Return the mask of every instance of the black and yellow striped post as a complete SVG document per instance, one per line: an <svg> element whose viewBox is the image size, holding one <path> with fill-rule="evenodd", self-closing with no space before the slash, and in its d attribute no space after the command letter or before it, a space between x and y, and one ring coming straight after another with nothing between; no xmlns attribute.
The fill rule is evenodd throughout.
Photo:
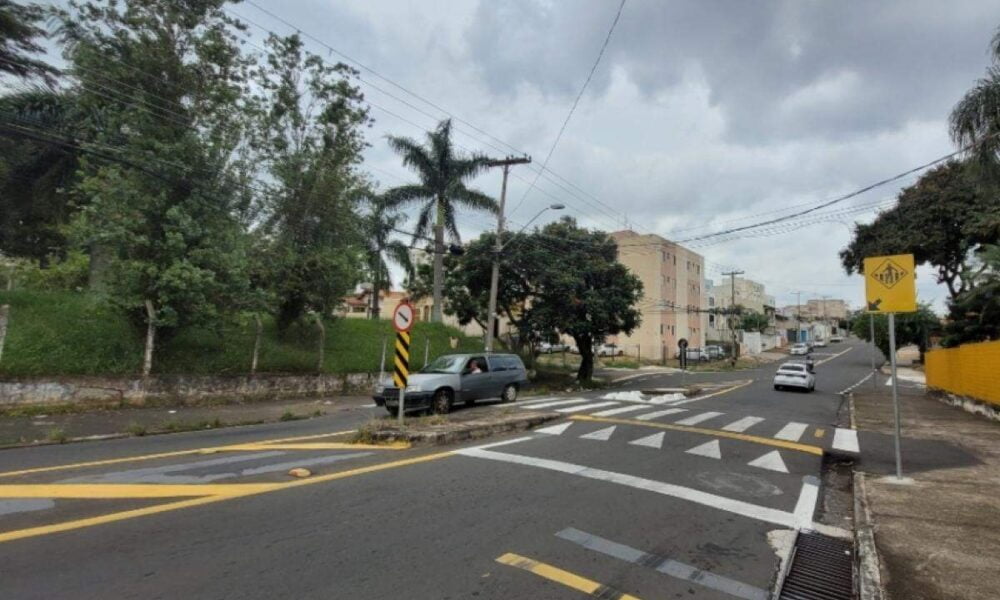
<svg viewBox="0 0 1000 600"><path fill-rule="evenodd" d="M409 332L401 331L396 335L393 379L395 384L399 390L398 418L401 425L403 421L405 409L405 391L408 383L409 371L409 359L410 337Z"/></svg>

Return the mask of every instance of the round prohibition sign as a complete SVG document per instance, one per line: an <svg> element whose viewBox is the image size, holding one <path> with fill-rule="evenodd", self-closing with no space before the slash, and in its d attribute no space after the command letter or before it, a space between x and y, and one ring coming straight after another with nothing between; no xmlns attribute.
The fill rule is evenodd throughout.
<svg viewBox="0 0 1000 600"><path fill-rule="evenodd" d="M414 319L414 307L408 302L401 302L396 308L393 314L393 325L397 332L409 332L413 325Z"/></svg>

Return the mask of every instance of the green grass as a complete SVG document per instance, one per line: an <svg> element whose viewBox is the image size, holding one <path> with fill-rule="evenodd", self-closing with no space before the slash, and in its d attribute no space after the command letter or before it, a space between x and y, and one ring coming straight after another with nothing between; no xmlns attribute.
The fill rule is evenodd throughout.
<svg viewBox="0 0 1000 600"><path fill-rule="evenodd" d="M88 295L70 292L0 291L0 304L11 305L7 337L0 365L0 376L111 375L134 375L140 373L144 339L113 307ZM249 372L254 338L252 319L245 319L246 324L230 323L218 329L187 329L157 347L153 365L153 374L244 374ZM386 364L391 368L394 334L391 322L341 318L327 323L323 373L373 372L378 370L383 341L387 342ZM295 325L280 339L272 319L265 319L257 373L312 373L316 372L318 332L312 323ZM417 323L411 335L411 368L423 366L426 342L430 341L429 358L445 353L482 350L481 341L439 324ZM459 346L453 350L448 342L451 335L459 338Z"/></svg>

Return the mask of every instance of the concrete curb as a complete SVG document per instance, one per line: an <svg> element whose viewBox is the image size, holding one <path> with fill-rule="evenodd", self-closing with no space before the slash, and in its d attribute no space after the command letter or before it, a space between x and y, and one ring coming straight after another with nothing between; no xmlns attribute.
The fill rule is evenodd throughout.
<svg viewBox="0 0 1000 600"><path fill-rule="evenodd" d="M856 588L859 600L885 600L887 596L882 582L881 563L875 541L875 526L871 520L865 486L865 474L860 472L855 472L853 481L854 497L855 530L856 570Z"/></svg>
<svg viewBox="0 0 1000 600"><path fill-rule="evenodd" d="M502 433L527 430L565 416L557 413L537 413L529 415L515 415L496 422L471 421L466 423L451 423L445 426L433 425L425 428L401 431L390 429L371 432L371 436L376 443L385 442L408 442L413 445L443 445L479 439Z"/></svg>

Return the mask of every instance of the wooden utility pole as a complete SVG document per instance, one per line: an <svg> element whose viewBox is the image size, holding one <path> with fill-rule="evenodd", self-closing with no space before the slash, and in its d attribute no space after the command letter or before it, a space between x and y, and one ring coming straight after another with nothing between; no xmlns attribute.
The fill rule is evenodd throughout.
<svg viewBox="0 0 1000 600"><path fill-rule="evenodd" d="M489 161L488 166L493 167L499 166L503 168L503 176L498 216L498 221L491 277L491 282L488 306L488 318L485 342L485 352L492 352L496 319L496 308L499 278L499 263L502 246L502 236L504 225L504 214L508 175L511 166L519 164L527 164L531 162L531 157L516 158L509 156L507 158Z"/></svg>
<svg viewBox="0 0 1000 600"><path fill-rule="evenodd" d="M730 324L733 349L732 347L731 365L735 367L736 361L736 357L738 346L735 324L736 324L735 315L736 306L735 301L735 276L744 274L744 271L733 271L729 272L723 273L724 276L731 276L731 289Z"/></svg>

